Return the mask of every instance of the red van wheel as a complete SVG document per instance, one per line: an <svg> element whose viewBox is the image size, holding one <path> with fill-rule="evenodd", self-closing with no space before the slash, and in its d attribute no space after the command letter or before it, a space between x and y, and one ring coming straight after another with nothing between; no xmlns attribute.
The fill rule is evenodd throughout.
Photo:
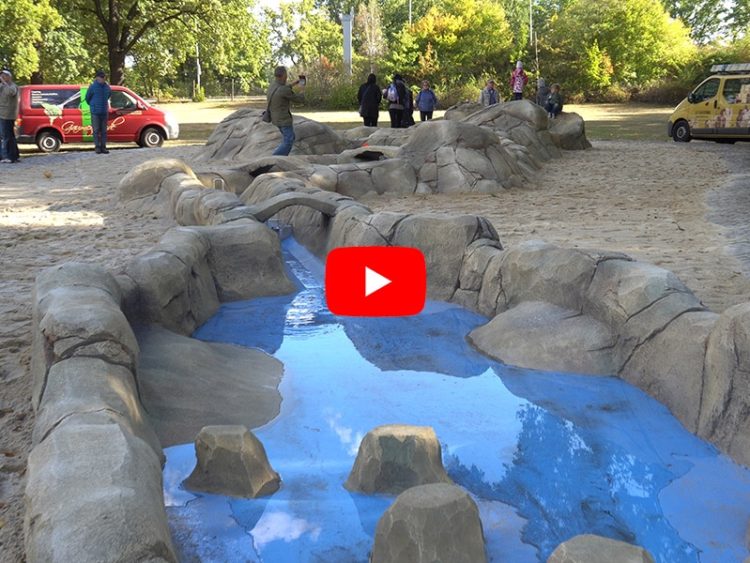
<svg viewBox="0 0 750 563"><path fill-rule="evenodd" d="M37 136L36 141L37 146L42 152L49 153L58 152L63 142L57 133L50 131L43 131Z"/></svg>
<svg viewBox="0 0 750 563"><path fill-rule="evenodd" d="M164 139L164 134L158 128L152 127L147 127L142 133L140 139L140 146L147 148L154 148L162 146Z"/></svg>

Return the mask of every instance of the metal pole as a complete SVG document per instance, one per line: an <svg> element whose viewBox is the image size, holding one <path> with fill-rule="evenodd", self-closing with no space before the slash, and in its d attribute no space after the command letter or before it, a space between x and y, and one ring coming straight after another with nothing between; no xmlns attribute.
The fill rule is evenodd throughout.
<svg viewBox="0 0 750 563"><path fill-rule="evenodd" d="M344 69L350 77L352 73L352 31L353 7L350 14L342 14L341 18L343 30L343 39L344 43L343 47L344 53Z"/></svg>
<svg viewBox="0 0 750 563"><path fill-rule="evenodd" d="M532 4L533 0L529 0L529 46L533 45L533 8Z"/></svg>
<svg viewBox="0 0 750 563"><path fill-rule="evenodd" d="M412 24L412 0L408 0L408 16L409 26L413 25Z"/></svg>

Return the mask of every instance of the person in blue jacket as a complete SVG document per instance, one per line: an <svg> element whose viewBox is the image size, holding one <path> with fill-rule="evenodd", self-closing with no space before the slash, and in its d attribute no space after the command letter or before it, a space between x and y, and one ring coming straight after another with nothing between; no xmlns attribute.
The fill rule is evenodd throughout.
<svg viewBox="0 0 750 563"><path fill-rule="evenodd" d="M429 81L423 79L422 84L422 88L416 98L415 102L420 112L420 117L421 121L424 121L432 119L433 113L439 103L433 90L430 89Z"/></svg>
<svg viewBox="0 0 750 563"><path fill-rule="evenodd" d="M85 98L90 110L95 147L96 154L108 154L107 146L107 126L109 110L109 102L111 95L111 87L106 81L106 73L102 70L97 70L94 82L88 87Z"/></svg>

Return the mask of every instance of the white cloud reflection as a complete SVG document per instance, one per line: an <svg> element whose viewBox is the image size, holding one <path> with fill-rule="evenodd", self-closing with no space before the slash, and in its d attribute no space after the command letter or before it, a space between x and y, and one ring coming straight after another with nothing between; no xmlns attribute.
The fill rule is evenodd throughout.
<svg viewBox="0 0 750 563"><path fill-rule="evenodd" d="M319 525L313 524L304 519L297 518L285 512L272 512L265 513L256 525L250 532L253 537L256 549L260 551L267 545L275 541L283 541L287 543L298 539L302 536L307 533L313 541L317 541L322 529Z"/></svg>

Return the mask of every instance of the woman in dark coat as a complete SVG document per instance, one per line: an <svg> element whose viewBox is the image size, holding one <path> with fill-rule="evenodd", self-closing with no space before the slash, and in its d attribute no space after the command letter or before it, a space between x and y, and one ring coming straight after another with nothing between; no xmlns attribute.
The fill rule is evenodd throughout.
<svg viewBox="0 0 750 563"><path fill-rule="evenodd" d="M367 78L367 82L361 85L357 95L360 106L360 114L363 118L365 126L370 126L377 127L379 114L380 105L382 98L381 90L376 82L376 75L371 73Z"/></svg>

